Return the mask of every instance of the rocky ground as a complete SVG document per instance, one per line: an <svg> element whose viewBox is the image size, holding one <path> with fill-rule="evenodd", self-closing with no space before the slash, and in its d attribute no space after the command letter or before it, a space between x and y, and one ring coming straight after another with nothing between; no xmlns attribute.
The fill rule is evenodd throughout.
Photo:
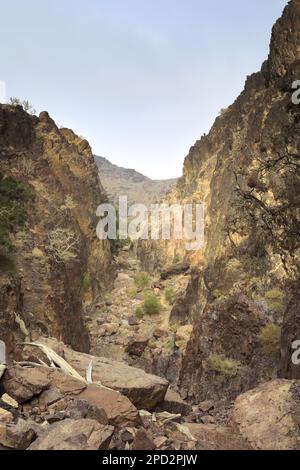
<svg viewBox="0 0 300 470"><path fill-rule="evenodd" d="M171 384L164 377L161 366L160 376L152 374L162 356L168 358L177 368L192 330L173 321L172 313L181 289L185 289L192 276L187 266L178 263L166 269L159 278L149 277L145 286L137 288L137 276L141 270L133 249L126 246L120 253L117 262L119 270L112 290L86 319L91 338L91 354L77 352L54 338L39 338L37 342L24 345L19 353L19 360L11 362L6 369L2 368L0 411L0 449L56 450L63 449L94 450L114 449L123 450L163 450L276 449L300 449L298 430L299 426L300 383L296 381L280 380L271 381L240 396L233 402L212 399L196 404L183 392L180 396L175 375ZM160 314L137 317L135 311L149 292L159 296L162 306ZM174 291L173 301L166 301L164 294L171 286Z"/></svg>

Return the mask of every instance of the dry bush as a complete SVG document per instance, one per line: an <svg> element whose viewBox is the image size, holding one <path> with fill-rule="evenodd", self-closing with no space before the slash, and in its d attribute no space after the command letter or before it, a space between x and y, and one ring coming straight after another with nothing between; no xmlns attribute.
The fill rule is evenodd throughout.
<svg viewBox="0 0 300 470"><path fill-rule="evenodd" d="M77 207L77 203L73 200L72 196L68 194L65 199L64 203L61 207L62 210L71 210L76 208Z"/></svg>
<svg viewBox="0 0 300 470"><path fill-rule="evenodd" d="M71 261L76 259L78 255L78 245L79 239L77 235L69 229L57 228L51 232L48 236L49 243L47 248L49 252L58 264L67 263Z"/></svg>
<svg viewBox="0 0 300 470"><path fill-rule="evenodd" d="M35 168L35 163L31 160L29 158L23 157L20 161L18 167L18 169L22 175L26 176L30 176L33 175Z"/></svg>

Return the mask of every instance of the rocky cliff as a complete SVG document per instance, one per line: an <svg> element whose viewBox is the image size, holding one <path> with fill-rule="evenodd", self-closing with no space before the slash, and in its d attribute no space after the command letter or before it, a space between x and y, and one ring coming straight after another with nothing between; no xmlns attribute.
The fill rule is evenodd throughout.
<svg viewBox="0 0 300 470"><path fill-rule="evenodd" d="M196 287L193 279L193 295L197 291L197 299L191 303L186 296L184 302L190 307L181 311L175 303L173 315L181 324L193 323L193 330L181 371L181 385L190 395L202 400L210 397L231 399L260 382L277 376L280 365L280 337L283 324L282 352L282 376L296 376L290 370L290 345L297 333L297 296L294 291L299 292L299 218L300 196L299 187L300 107L292 103L292 83L300 78L300 0L292 0L285 9L282 17L274 26L268 59L263 65L261 71L248 77L243 91L236 101L217 118L210 132L195 143L185 161L183 176L166 200L170 202L196 202L205 204L205 247L189 254L184 252L181 242L176 241L139 248L145 267L156 268L178 256L184 256L199 271L199 280Z"/></svg>
<svg viewBox="0 0 300 470"><path fill-rule="evenodd" d="M109 246L96 238L96 208L106 197L99 183L98 173L88 142L77 137L71 130L58 128L46 112L41 113L39 117L29 115L19 106L1 105L0 110L0 259L0 330L10 352L16 347L16 343L22 339L40 334L50 334L83 351L89 350L89 338L84 325L84 316L91 306L91 302L97 300L109 279L111 257Z"/></svg>

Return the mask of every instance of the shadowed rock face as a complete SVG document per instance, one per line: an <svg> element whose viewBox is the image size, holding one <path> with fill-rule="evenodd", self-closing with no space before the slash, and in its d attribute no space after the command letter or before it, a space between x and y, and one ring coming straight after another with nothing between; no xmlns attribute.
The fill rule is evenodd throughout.
<svg viewBox="0 0 300 470"><path fill-rule="evenodd" d="M197 396L205 394L204 389L219 396L228 394L233 397L263 381L278 375L280 347L278 343L278 354L268 357L259 338L265 325L283 324L285 339L282 345L282 351L285 358L285 376L290 378L299 376L290 370L290 342L292 335L287 331L298 330L296 308L290 305L284 320L284 311L289 302L291 284L299 285L299 202L300 108L292 103L292 83L300 77L300 1L294 0L289 3L273 30L269 59L260 72L248 77L244 90L233 105L217 119L210 133L195 144L185 162L183 177L176 191L191 195L199 194L206 204L206 246L202 253L193 256L202 264L200 280L200 307L194 325L194 333L188 347L182 371L182 384ZM238 373L236 377L228 380L220 371L214 371L209 358L213 353L239 361L242 371L250 367L245 377L243 372ZM246 316L250 308L252 320L247 327ZM270 301L271 296L277 297L278 302Z"/></svg>
<svg viewBox="0 0 300 470"><path fill-rule="evenodd" d="M277 338L280 327L288 321L290 331L297 329L297 314L291 312L284 316L294 284L299 291L300 225L299 213L300 197L299 157L300 153L300 107L292 104L293 82L300 79L300 0L292 0L285 9L282 18L274 25L269 57L260 71L248 77L243 91L236 101L217 118L210 132L194 144L185 160L182 178L166 198L167 202L196 202L205 204L205 247L201 250L186 254L181 241L141 244L139 251L144 267L161 269L178 254L198 269L199 277L193 288L196 298L190 303L191 295L182 297L183 304L187 303L192 315L181 307L178 298L174 309L175 319L193 323L194 330L186 351L181 372L181 384L185 391L200 400L207 396L235 398L238 394L264 381L277 376L280 363L280 345ZM233 360L237 370L234 378L228 377L225 359ZM282 351L290 362L289 342L292 335L286 334ZM276 350L270 357L263 341L276 343ZM220 359L220 364L216 365L212 359Z"/></svg>
<svg viewBox="0 0 300 470"><path fill-rule="evenodd" d="M299 287L297 286L290 301L284 318L284 323L282 331L281 346L281 350L282 352L280 373L281 377L289 379L300 379L300 364L293 363L291 359L296 350L292 346L294 342L300 340L300 296ZM300 349L298 345L297 349Z"/></svg>
<svg viewBox="0 0 300 470"><path fill-rule="evenodd" d="M109 246L96 238L96 208L106 197L100 186L98 172L88 143L75 135L71 130L58 128L46 112L41 113L39 117L27 115L20 106L0 105L0 167L1 179L11 177L14 184L21 183L32 196L24 205L25 219L21 225L13 224L10 231L12 251L8 253L0 246L0 282L1 336L5 337L9 354L15 347L15 343L26 336L26 331L52 334L81 350L89 351L89 339L83 323L83 300L88 301L100 294L110 277L110 255ZM53 244L59 248L63 259L59 259L53 249Z"/></svg>

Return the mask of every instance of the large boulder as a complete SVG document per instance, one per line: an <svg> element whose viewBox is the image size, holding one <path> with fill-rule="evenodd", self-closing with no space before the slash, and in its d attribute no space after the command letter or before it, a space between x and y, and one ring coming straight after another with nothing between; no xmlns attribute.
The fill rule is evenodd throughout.
<svg viewBox="0 0 300 470"><path fill-rule="evenodd" d="M66 419L65 420L51 425L49 429L34 442L27 450L103 450L108 449L114 429L112 426L98 424L98 421L87 419L76 420Z"/></svg>
<svg viewBox="0 0 300 470"><path fill-rule="evenodd" d="M20 450L25 450L33 441L36 437L36 423L26 421L19 419L17 423L6 423L0 422L0 445L4 447L9 449Z"/></svg>
<svg viewBox="0 0 300 470"><path fill-rule="evenodd" d="M76 395L86 388L85 382L72 377L72 376L65 374L60 370L43 367L33 368L24 368L20 366L14 366L7 369L2 382L4 391L16 400L20 404L27 402L32 398L39 395L44 391L49 389L54 388L64 395Z"/></svg>
<svg viewBox="0 0 300 470"><path fill-rule="evenodd" d="M300 450L300 381L291 381L278 379L264 384L239 396L236 401L232 411L231 424L240 435L250 444L252 448L259 450Z"/></svg>
<svg viewBox="0 0 300 470"><path fill-rule="evenodd" d="M90 385L83 391L82 391L78 398L85 400L91 405L105 410L109 424L116 426L135 426L141 424L140 417L138 411L128 398L116 391L100 388L94 385Z"/></svg>
<svg viewBox="0 0 300 470"><path fill-rule="evenodd" d="M40 394L44 390L50 387L51 380L48 376L46 368L36 368L26 369L19 366L15 366L7 369L4 376L2 383L4 391L21 404L29 400L33 397Z"/></svg>
<svg viewBox="0 0 300 470"><path fill-rule="evenodd" d="M23 368L19 366L8 368L3 383L4 390L12 396L21 404L27 402L30 409L33 398L41 412L49 412L58 413L62 412L71 413L70 417L75 419L88 418L96 420L101 424L111 424L115 426L135 426L141 423L139 414L137 409L126 396L117 391L104 388L98 385L88 385L84 382L62 372L61 370L43 367L35 368Z"/></svg>
<svg viewBox="0 0 300 470"><path fill-rule="evenodd" d="M159 410L164 411L171 413L180 414L184 417L192 412L192 406L181 398L181 396L176 392L171 389L168 389L164 401L159 406Z"/></svg>
<svg viewBox="0 0 300 470"><path fill-rule="evenodd" d="M147 373L140 369L129 366L124 363L105 358L97 357L82 353L76 352L56 340L42 338L40 342L50 347L63 357L82 377L86 377L86 372L92 362L92 376L93 382L100 383L106 387L120 392L127 397L137 408L142 409L151 410L158 404L163 401L168 388L168 382L164 379ZM37 348L31 348L31 354L37 354Z"/></svg>

